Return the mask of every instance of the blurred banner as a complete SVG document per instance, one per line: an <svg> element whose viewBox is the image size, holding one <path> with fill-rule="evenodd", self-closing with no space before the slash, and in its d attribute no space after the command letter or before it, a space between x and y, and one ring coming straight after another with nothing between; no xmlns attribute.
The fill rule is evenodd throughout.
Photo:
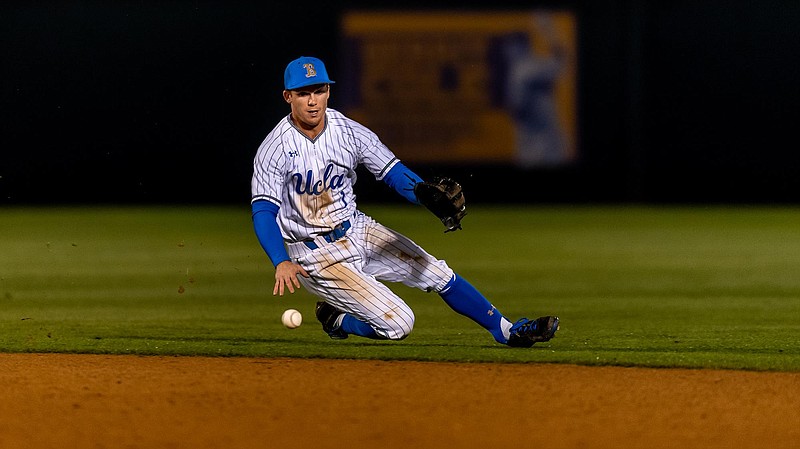
<svg viewBox="0 0 800 449"><path fill-rule="evenodd" d="M349 115L372 129L403 160L424 162L515 163L522 167L562 166L578 159L576 105L577 43L575 15L570 12L532 10L517 12L373 12L351 11L342 16L343 46L339 87L334 91L341 108Z"/></svg>

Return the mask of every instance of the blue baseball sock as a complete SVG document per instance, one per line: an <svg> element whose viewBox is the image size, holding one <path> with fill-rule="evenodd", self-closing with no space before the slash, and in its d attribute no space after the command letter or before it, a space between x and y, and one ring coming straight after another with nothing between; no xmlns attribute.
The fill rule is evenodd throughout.
<svg viewBox="0 0 800 449"><path fill-rule="evenodd" d="M383 339L383 337L379 336L373 328L368 324L354 317L348 313L345 313L342 319L340 327L345 333L373 339Z"/></svg>
<svg viewBox="0 0 800 449"><path fill-rule="evenodd" d="M454 276L439 294L448 305L455 311L471 319L489 331L497 342L505 344L508 340L503 334L501 326L504 317L479 291L463 278L454 274Z"/></svg>

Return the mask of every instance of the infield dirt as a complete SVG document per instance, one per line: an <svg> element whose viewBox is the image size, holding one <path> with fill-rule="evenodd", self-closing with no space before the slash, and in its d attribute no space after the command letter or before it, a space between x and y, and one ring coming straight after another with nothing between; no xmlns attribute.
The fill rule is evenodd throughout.
<svg viewBox="0 0 800 449"><path fill-rule="evenodd" d="M772 373L711 370L653 369L534 364L480 364L338 360L164 357L47 354L0 354L0 448L218 449L255 448L490 448L495 447L556 448L734 448L750 447L795 448L800 440L800 373Z"/></svg>

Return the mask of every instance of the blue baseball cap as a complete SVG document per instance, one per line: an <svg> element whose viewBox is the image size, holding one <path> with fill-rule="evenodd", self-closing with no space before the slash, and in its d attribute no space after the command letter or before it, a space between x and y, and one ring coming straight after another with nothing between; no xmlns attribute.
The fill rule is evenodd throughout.
<svg viewBox="0 0 800 449"><path fill-rule="evenodd" d="M320 84L331 84L336 83L329 79L325 65L319 58L302 56L287 64L284 74L284 86L286 90L290 90L311 85Z"/></svg>

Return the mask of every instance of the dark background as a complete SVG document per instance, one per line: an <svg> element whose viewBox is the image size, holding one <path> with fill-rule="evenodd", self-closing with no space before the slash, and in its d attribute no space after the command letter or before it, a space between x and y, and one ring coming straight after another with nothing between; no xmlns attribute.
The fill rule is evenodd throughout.
<svg viewBox="0 0 800 449"><path fill-rule="evenodd" d="M262 139L289 109L281 98L283 67L298 55L315 55L325 60L333 77L341 72L338 21L344 10L374 10L374 2L295 2L272 5L264 1L174 1L118 1L4 2L0 8L0 204L171 203L248 203L253 156ZM470 199L480 201L670 203L791 203L800 201L796 110L799 102L800 1L625 1L597 0L588 2L487 2L477 9L567 8L577 14L579 33L579 163L566 168L524 171L505 166L411 166L421 175L447 174L461 180ZM362 175L357 190L361 199L377 199L384 187ZM449 2L403 2L407 9L452 9Z"/></svg>

